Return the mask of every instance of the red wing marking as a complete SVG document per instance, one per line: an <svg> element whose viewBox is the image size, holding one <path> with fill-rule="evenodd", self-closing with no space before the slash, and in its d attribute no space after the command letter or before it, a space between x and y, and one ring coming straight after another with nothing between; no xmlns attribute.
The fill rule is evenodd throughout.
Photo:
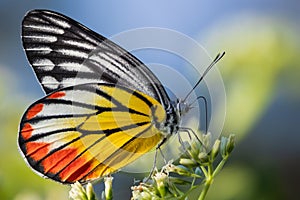
<svg viewBox="0 0 300 200"><path fill-rule="evenodd" d="M87 161L88 160L82 157L80 157L78 158L67 166L60 174L59 177L60 175L61 180L68 182L75 182L78 180L79 180L91 171L93 167L92 166L94 161L93 161L94 159Z"/></svg>
<svg viewBox="0 0 300 200"><path fill-rule="evenodd" d="M44 172L47 173L49 172L55 174L57 173L70 163L78 154L77 149L73 148L67 148L69 149L65 149L59 150L54 153L41 162L44 169Z"/></svg>
<svg viewBox="0 0 300 200"><path fill-rule="evenodd" d="M41 142L30 142L26 143L26 152L27 152L26 156L28 156L33 159L33 160L38 161L44 157L46 156L49 151L49 147L50 145L49 143Z"/></svg>
<svg viewBox="0 0 300 200"><path fill-rule="evenodd" d="M56 92L52 94L47 97L48 99L52 99L64 97L66 94L65 92L61 91L57 92Z"/></svg>
<svg viewBox="0 0 300 200"><path fill-rule="evenodd" d="M30 138L32 134L33 129L31 125L29 123L25 123L23 127L22 128L21 133L24 140L26 140Z"/></svg>
<svg viewBox="0 0 300 200"><path fill-rule="evenodd" d="M40 111L42 111L44 105L41 103L39 103L35 105L29 109L27 113L26 118L29 120L36 116Z"/></svg>

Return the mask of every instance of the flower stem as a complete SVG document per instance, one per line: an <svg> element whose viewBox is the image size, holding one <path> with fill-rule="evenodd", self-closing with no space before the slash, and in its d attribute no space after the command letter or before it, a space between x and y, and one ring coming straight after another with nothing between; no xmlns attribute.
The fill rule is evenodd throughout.
<svg viewBox="0 0 300 200"><path fill-rule="evenodd" d="M212 175L213 177L217 175L221 170L225 164L229 157L230 156L225 156L215 169L215 170Z"/></svg>
<svg viewBox="0 0 300 200"><path fill-rule="evenodd" d="M212 177L208 179L206 179L203 190L202 190L200 195L198 199L199 200L204 200L209 189L213 179L212 178Z"/></svg>
<svg viewBox="0 0 300 200"><path fill-rule="evenodd" d="M198 199L199 200L204 200L211 185L213 181L214 176L213 175L213 169L212 164L211 162L208 166L208 169L206 174L205 175L206 177L203 190L202 190L200 195Z"/></svg>

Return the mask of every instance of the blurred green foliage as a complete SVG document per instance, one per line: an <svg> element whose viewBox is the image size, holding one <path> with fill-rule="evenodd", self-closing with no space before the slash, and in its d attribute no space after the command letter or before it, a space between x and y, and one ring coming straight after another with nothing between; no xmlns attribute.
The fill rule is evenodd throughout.
<svg viewBox="0 0 300 200"><path fill-rule="evenodd" d="M274 97L274 92L282 80L283 74L293 69L294 79L299 81L300 75L299 41L298 42L299 31L295 25L282 19L253 13L254 14L242 14L233 16L222 20L211 28L204 39L205 47L209 48L212 52L226 51L226 55L219 64L221 73L225 84L227 99L227 109L224 133L228 133L233 132L239 135L237 139L241 139L247 134L250 129L260 118ZM292 92L300 95L299 89Z"/></svg>
<svg viewBox="0 0 300 200"><path fill-rule="evenodd" d="M259 121L274 99L280 90L282 95L286 95L283 99L292 98L300 99L299 82L300 84L300 59L298 55L300 48L298 37L300 33L298 27L291 23L282 19L265 15L251 14L242 14L225 19L212 27L204 38L205 44L212 52L226 51L226 55L219 64L226 90L227 100L226 120L223 133L234 133L240 141L247 140L247 136ZM286 199L286 195L283 187L275 160L276 155L271 155L267 158L262 157L262 152L257 151L254 145L246 155L251 155L251 159L247 158L243 159L241 155L235 159L235 152L238 156L239 151L242 147L238 145L231 161L220 174L216 179L208 195L208 199L237 200L241 199L245 200L260 199ZM265 130L273 131L272 127L265 127ZM290 131L297 131L292 126ZM255 139L260 142L261 138L257 137ZM283 123L280 121L274 121L273 123ZM271 137L268 141L272 141Z"/></svg>
<svg viewBox="0 0 300 200"><path fill-rule="evenodd" d="M0 131L0 155L1 159L0 166L0 199L30 200L53 199L68 199L67 191L68 187L60 185L51 181L42 178L36 174L27 166L18 150L17 143L17 137L20 118L22 113L28 105L23 104L29 100L22 94L17 94L9 90L14 87L9 74L0 68Z"/></svg>

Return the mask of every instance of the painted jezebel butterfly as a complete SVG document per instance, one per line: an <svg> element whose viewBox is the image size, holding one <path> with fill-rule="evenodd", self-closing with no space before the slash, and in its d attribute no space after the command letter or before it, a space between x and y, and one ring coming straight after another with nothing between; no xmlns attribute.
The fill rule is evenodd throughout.
<svg viewBox="0 0 300 200"><path fill-rule="evenodd" d="M70 18L56 12L45 10L32 10L24 17L22 25L22 41L29 62L46 95L31 105L25 112L20 123L18 141L19 147L26 161L32 169L41 175L62 183L73 183L77 181L84 183L110 174L132 162L144 154L164 143L170 136L178 132L181 116L189 109L189 105L182 101L172 102L165 89L157 78L144 64L131 54L111 41ZM224 54L218 55L195 86L201 81L205 74Z"/></svg>

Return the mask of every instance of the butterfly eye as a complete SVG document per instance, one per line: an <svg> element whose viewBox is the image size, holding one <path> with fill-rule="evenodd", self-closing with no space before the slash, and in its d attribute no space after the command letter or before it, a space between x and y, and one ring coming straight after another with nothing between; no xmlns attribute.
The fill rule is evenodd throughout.
<svg viewBox="0 0 300 200"><path fill-rule="evenodd" d="M178 111L180 115L181 116L185 115L190 109L190 107L187 103L180 100L177 100L177 106L176 106Z"/></svg>

